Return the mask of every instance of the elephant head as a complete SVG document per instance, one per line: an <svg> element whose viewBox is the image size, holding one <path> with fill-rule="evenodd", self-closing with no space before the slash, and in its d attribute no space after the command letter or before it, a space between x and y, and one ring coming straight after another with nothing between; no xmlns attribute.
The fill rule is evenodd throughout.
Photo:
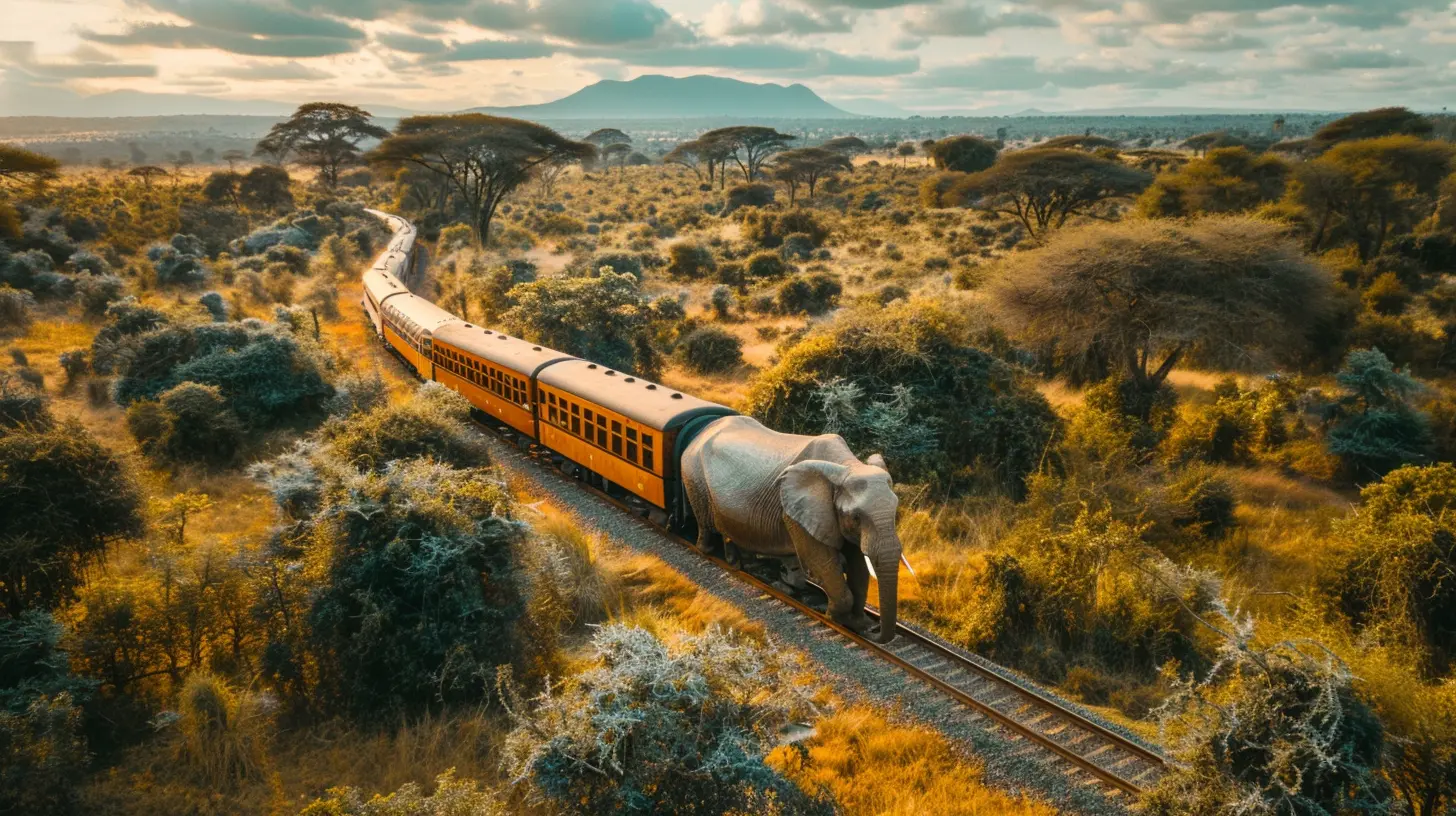
<svg viewBox="0 0 1456 816"><path fill-rule="evenodd" d="M848 465L819 460L803 461L788 467L779 478L780 497L786 514L816 540L835 550L841 549L844 541L855 542L876 573L879 588L880 642L893 640L896 624L898 588L898 568L902 558L902 547L896 528L898 501L882 459L873 455L871 464L855 463Z"/></svg>

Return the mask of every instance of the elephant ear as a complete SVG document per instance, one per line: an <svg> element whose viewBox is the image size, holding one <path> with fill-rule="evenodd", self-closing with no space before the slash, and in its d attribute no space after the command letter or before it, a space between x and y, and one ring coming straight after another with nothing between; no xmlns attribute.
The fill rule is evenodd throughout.
<svg viewBox="0 0 1456 816"><path fill-rule="evenodd" d="M785 513L816 540L831 546L842 539L834 493L843 482L850 469L828 461L812 460L793 465L783 471L778 478L781 501Z"/></svg>

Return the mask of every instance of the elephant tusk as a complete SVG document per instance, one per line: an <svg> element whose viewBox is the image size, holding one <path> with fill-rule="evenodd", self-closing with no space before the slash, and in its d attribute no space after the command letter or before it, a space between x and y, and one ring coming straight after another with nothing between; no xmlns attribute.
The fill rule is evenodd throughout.
<svg viewBox="0 0 1456 816"><path fill-rule="evenodd" d="M908 561L902 552L901 560L904 565L911 575L913 577L919 578L918 577Z"/></svg>
<svg viewBox="0 0 1456 816"><path fill-rule="evenodd" d="M878 580L878 576L876 571L871 560L868 556L864 556L865 563L869 570L871 576Z"/></svg>

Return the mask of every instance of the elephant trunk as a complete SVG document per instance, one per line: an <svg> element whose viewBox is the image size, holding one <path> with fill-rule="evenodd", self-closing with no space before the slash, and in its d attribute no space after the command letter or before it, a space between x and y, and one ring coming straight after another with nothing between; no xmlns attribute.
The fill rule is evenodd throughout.
<svg viewBox="0 0 1456 816"><path fill-rule="evenodd" d="M879 592L880 635L879 642L886 643L894 639L897 619L898 575L901 556L901 547L899 541L893 539L887 545L877 550L873 556Z"/></svg>

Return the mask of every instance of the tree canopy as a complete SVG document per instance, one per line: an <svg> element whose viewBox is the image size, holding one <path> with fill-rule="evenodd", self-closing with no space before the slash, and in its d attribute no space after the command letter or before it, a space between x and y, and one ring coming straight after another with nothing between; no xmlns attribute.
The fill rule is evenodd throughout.
<svg viewBox="0 0 1456 816"><path fill-rule="evenodd" d="M1245 217L1210 217L1190 224L1158 220L1092 225L1056 234L1043 249L1012 255L991 287L992 298L1016 335L1028 342L1055 346L1062 355L1089 356L1121 368L1143 393L1155 391L1179 362L1190 355L1208 363L1245 364L1262 351L1275 357L1302 347L1305 329L1320 316L1333 287L1329 274L1302 255L1277 224Z"/></svg>
<svg viewBox="0 0 1456 816"><path fill-rule="evenodd" d="M302 164L316 167L324 184L331 188L337 186L340 167L359 162L360 155L359 144L366 139L384 139L389 132L372 122L371 115L361 108L341 103L317 102L302 105L288 119L274 125L256 148L256 153L281 157L293 153Z"/></svg>
<svg viewBox="0 0 1456 816"><path fill-rule="evenodd" d="M975 135L961 135L939 140L932 143L927 152L937 169L967 173L976 173L990 168L995 162L1000 149L995 143Z"/></svg>
<svg viewBox="0 0 1456 816"><path fill-rule="evenodd" d="M60 163L57 159L12 145L0 143L0 182L16 184L24 184L47 181L55 178L59 175Z"/></svg>
<svg viewBox="0 0 1456 816"><path fill-rule="evenodd" d="M743 173L746 182L754 182L763 166L772 155L783 150L797 138L791 134L784 134L771 127L757 126L730 126L705 133L697 139L715 153L722 153L736 162Z"/></svg>
<svg viewBox="0 0 1456 816"><path fill-rule="evenodd" d="M1328 148L1342 142L1363 140L1395 135L1428 136L1433 130L1433 123L1426 117L1402 107L1389 107L1355 113L1326 124L1314 134L1312 141L1320 148Z"/></svg>
<svg viewBox="0 0 1456 816"><path fill-rule="evenodd" d="M869 151L870 147L862 138L855 136L841 136L829 140L822 144L822 148L846 154L852 156L861 154Z"/></svg>
<svg viewBox="0 0 1456 816"><path fill-rule="evenodd" d="M549 128L527 121L476 113L448 115L428 115L408 117L369 155L369 161L382 166L415 166L444 179L466 203L476 237L483 245L489 241L490 225L501 202L542 166L588 160L596 154L591 144L570 140Z"/></svg>
<svg viewBox="0 0 1456 816"><path fill-rule="evenodd" d="M1090 213L1096 205L1109 199L1134 195L1145 189L1153 179L1148 173L1076 150L1036 149L1006 153L990 168L978 173L954 176L948 185L941 187L940 206L971 206L1016 217L1032 237L1039 238L1050 230L1063 226L1071 216Z"/></svg>
<svg viewBox="0 0 1456 816"><path fill-rule="evenodd" d="M1137 209L1144 215L1155 217L1179 217L1198 214L1241 212L1278 199L1283 195L1290 172L1290 166L1279 157L1267 154L1257 155L1242 146L1212 149L1207 154L1157 178L1138 200Z"/></svg>
<svg viewBox="0 0 1456 816"><path fill-rule="evenodd" d="M845 154L820 147L810 147L784 151L773 158L772 174L775 179L786 183L790 192L790 205L794 204L799 184L807 185L809 198L814 196L817 184L823 178L838 172L853 170L852 161Z"/></svg>
<svg viewBox="0 0 1456 816"><path fill-rule="evenodd" d="M1312 230L1311 249L1317 251L1344 237L1353 242L1362 261L1378 255L1390 234L1408 231L1435 210L1440 183L1450 174L1456 157L1456 147L1443 141L1425 140L1407 134L1340 143L1317 158L1297 166L1290 195L1309 212Z"/></svg>

